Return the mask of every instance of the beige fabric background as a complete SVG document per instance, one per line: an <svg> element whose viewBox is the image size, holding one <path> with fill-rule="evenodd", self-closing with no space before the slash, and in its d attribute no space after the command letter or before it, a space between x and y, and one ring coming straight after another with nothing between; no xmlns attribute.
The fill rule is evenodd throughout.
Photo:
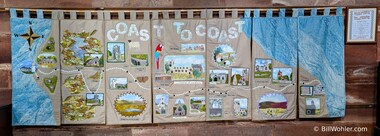
<svg viewBox="0 0 380 136"><path fill-rule="evenodd" d="M292 119L296 119L296 114L297 106L296 108L297 90L296 86L297 78L297 68L293 66L292 70L293 74L293 79L291 84L272 84L272 78L255 78L252 76L253 81L252 88L252 119L255 120L277 120ZM283 95L287 100L287 108L285 112L281 115L277 117L271 117L266 115L260 111L259 106L259 101L262 96L270 93L280 94ZM254 41L252 41L252 72L254 76L255 61L256 57L257 58L271 59L265 54L264 53L263 49ZM279 62L274 59L272 59L272 71L274 67L289 67ZM277 90L279 91L274 91L267 88L272 88L273 89ZM264 85L266 88L263 88Z"/></svg>
<svg viewBox="0 0 380 136"><path fill-rule="evenodd" d="M233 39L218 41L220 35L215 39L209 37L210 33L208 34L207 41L207 55L206 59L207 63L207 90L208 90L207 97L207 104L209 104L207 107L207 120L247 120L251 119L251 95L250 86L251 82L249 76L250 78L250 70L251 65L250 60L251 56L250 49L250 38L245 35L243 31L242 33L238 33L238 37ZM213 52L216 47L223 44L228 44L235 51L236 57L233 63L229 66L224 67L218 66L214 63ZM215 19L211 18L207 20L207 28L209 32L210 27L215 27L219 29L219 32L224 31L228 34L229 28L234 27L238 29L238 25L235 24L236 21L243 21L237 18ZM232 74L231 69L234 68L247 68L249 72L248 73L249 84L246 86L235 86L231 85L231 76ZM229 84L209 84L208 80L210 77L210 70L229 70ZM234 116L234 98L246 98L248 108L246 116ZM222 117L210 117L210 106L209 102L210 98L222 98Z"/></svg>
<svg viewBox="0 0 380 136"><path fill-rule="evenodd" d="M201 25L206 26L204 19L177 19L179 20L171 19L161 19L159 20L152 20L152 26L157 25L162 25L161 37L158 37L157 33L157 29L152 29L152 51L153 55L152 59L153 63L152 67L154 76L160 75L160 73L164 73L164 57L168 55L205 55L205 53L184 53L180 51L181 47L181 44L205 44L206 40L206 36L197 36L195 31L196 25ZM201 84L177 84L172 82L168 83L161 83L153 80L153 87L154 85L153 94L153 104L155 100L155 95L160 94L167 94L166 89L170 93L169 96L168 110L167 110L166 114L156 114L154 111L158 109L154 105L153 112L153 119L154 123L179 122L201 121L205 121L206 112L190 114L190 97L198 96L205 97L205 80L197 81ZM173 107L175 104L175 100L180 98L184 100L184 103L187 107L187 112L185 117L173 117ZM188 41L181 40L180 35L176 33L176 27L172 24L177 21L185 23L182 30L186 29L192 31L192 39ZM160 71L156 71L156 66L154 58L154 54L156 47L160 43L164 45L163 51L161 52L160 61Z"/></svg>
<svg viewBox="0 0 380 136"><path fill-rule="evenodd" d="M326 102L326 96L325 92L319 95L307 96L303 95L302 97L301 94L301 86L306 85L315 86L319 84L320 83L316 81L317 79L311 75L311 74L304 70L305 69L300 68L299 71L299 94L298 98L299 112L299 117L302 118L318 118L328 117L328 110ZM306 115L306 98L319 98L320 102L320 110L321 110L319 115Z"/></svg>
<svg viewBox="0 0 380 136"><path fill-rule="evenodd" d="M50 96L52 103L54 114L54 115L57 125L61 125L61 120L60 116L61 112L61 90L59 82L60 84L60 73L59 71L60 67L59 60L54 68L44 68L40 67L38 72L37 73L39 77L39 79L36 78L36 81L39 86ZM54 38L55 44L54 43L55 51L56 52L50 53L57 56L57 59L59 59L59 21L56 19L52 19L51 22L51 31L49 36L47 36L46 41L42 44L38 50L39 53L43 53L42 49L46 46L49 41L50 37ZM51 93L49 89L45 86L44 81L45 78L50 78L54 76L58 76L56 87L54 93ZM51 73L52 74L47 74L47 73ZM42 71L43 73L39 72Z"/></svg>
<svg viewBox="0 0 380 136"><path fill-rule="evenodd" d="M107 125L122 124L143 124L152 123L152 101L151 94L152 96L151 87L151 64L152 58L150 53L151 47L150 38L146 41L140 40L140 36L136 36L134 33L132 36L128 36L131 24L135 24L139 32L143 29L148 30L148 34L150 35L150 20L107 20L105 23L105 33L112 29L118 30L116 28L117 23L123 23L127 24L128 28L126 34L122 34L112 33L112 37L118 35L118 39L116 41L112 41L106 37L106 43L111 42L120 42L125 43L126 59L125 63L109 63L106 58L106 66L107 70L106 77L106 98L107 120ZM117 98L121 95L128 93L134 93L140 96L145 100L146 106L144 110L140 115L134 116L123 116L116 110L114 105ZM128 78L128 88L124 90L110 90L110 77L124 78ZM131 54L148 54L148 66L131 66ZM132 42L138 42L140 46L139 48L133 48L129 46L129 39ZM150 78L145 82L140 82L133 80L139 77L146 77ZM121 68L125 70L118 69L114 70L109 70L113 68ZM107 44L105 44L105 52L107 52ZM139 83L142 87L138 86ZM125 71L127 69L128 73Z"/></svg>
<svg viewBox="0 0 380 136"><path fill-rule="evenodd" d="M99 39L104 51L104 41L103 20L77 20L73 19L71 20L61 20L60 25L60 37L61 41L65 30L70 30L68 31L78 33L83 31L92 33L91 32L96 29L98 31L92 37ZM63 71L74 71L78 69L83 73L84 77L89 88L96 88L97 84L89 81L88 77L95 74L97 72L103 72L104 67L95 68L95 67L72 66L67 66L61 62L62 68L61 74L62 74L61 78L62 82L61 81L62 91L62 103L68 96L72 95L67 88L63 86L65 79L70 76L74 76L81 73L77 72L72 72L68 73ZM62 114L62 124L105 124L105 104L102 106L95 106L95 116L89 119L77 121L66 120ZM103 74L101 84L98 91L94 93L105 93L105 79ZM82 96L86 99L86 93L92 93L86 90L79 94L74 94ZM61 60L62 62L63 57L61 54ZM108 99L104 98L104 102ZM62 46L61 49L62 51Z"/></svg>

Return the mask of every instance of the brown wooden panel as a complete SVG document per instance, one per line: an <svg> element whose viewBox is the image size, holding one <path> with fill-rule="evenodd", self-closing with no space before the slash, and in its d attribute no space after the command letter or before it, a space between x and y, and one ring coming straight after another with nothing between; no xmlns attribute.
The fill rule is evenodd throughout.
<svg viewBox="0 0 380 136"><path fill-rule="evenodd" d="M5 4L4 6L4 1L0 1L0 8L4 8Z"/></svg>
<svg viewBox="0 0 380 136"><path fill-rule="evenodd" d="M93 0L92 5L93 8L149 8L168 7L173 7L173 0L111 0L113 1L105 0Z"/></svg>
<svg viewBox="0 0 380 136"><path fill-rule="evenodd" d="M0 25L1 23L0 28L0 33L10 33L10 17L9 12L0 12Z"/></svg>
<svg viewBox="0 0 380 136"><path fill-rule="evenodd" d="M92 0L35 0L31 1L27 0L5 0L6 5L4 6L6 7L25 8L88 8L92 8Z"/></svg>
<svg viewBox="0 0 380 136"><path fill-rule="evenodd" d="M325 135L342 136L355 135L353 136L364 135L373 135L374 132L373 127L374 125L371 123L359 123L339 122L323 123L311 121L312 122L304 122L290 125L278 124L275 125L273 133L274 136L318 136ZM367 132L348 132L342 131L344 132L338 132L326 131L327 127L363 127L367 128ZM325 132L323 129L324 128Z"/></svg>
<svg viewBox="0 0 380 136"><path fill-rule="evenodd" d="M225 5L224 1L216 0L189 0L191 1L187 0L174 0L173 6L175 7L184 8L188 7L190 8L201 7L199 8L210 7L221 7L225 6Z"/></svg>
<svg viewBox="0 0 380 136"><path fill-rule="evenodd" d="M351 65L377 65L377 48L376 44L366 44L364 45L346 45L345 48L345 64L346 66Z"/></svg>
<svg viewBox="0 0 380 136"><path fill-rule="evenodd" d="M375 112L376 112L375 108L353 108L347 107L346 110L346 115L341 120L345 122L352 122L369 123L374 123L375 121Z"/></svg>
<svg viewBox="0 0 380 136"><path fill-rule="evenodd" d="M229 7L271 7L272 5L272 1L270 0L226 0L225 3L226 6Z"/></svg>
<svg viewBox="0 0 380 136"><path fill-rule="evenodd" d="M188 128L188 127L182 125L178 125L178 127L172 127L174 126L168 127L157 127L139 128L132 128L131 133L132 131L132 135L140 136L157 135L163 135L161 136L170 135L180 135L184 136L185 135L189 135Z"/></svg>
<svg viewBox="0 0 380 136"><path fill-rule="evenodd" d="M359 65L351 66L353 65L349 65L345 67L345 77L346 83L376 83L377 81L377 65Z"/></svg>
<svg viewBox="0 0 380 136"><path fill-rule="evenodd" d="M174 0L115 0L111 1L103 0L93 0L92 5L93 8L133 8L164 8L162 7L169 8L176 8L174 7L173 6Z"/></svg>
<svg viewBox="0 0 380 136"><path fill-rule="evenodd" d="M280 6L319 6L328 5L328 0L272 0L273 5Z"/></svg>
<svg viewBox="0 0 380 136"><path fill-rule="evenodd" d="M10 105L6 105L8 106L0 106L0 131L2 136L11 136L12 134L12 125L11 127L12 119L12 106Z"/></svg>
<svg viewBox="0 0 380 136"><path fill-rule="evenodd" d="M7 88L0 88L0 107L7 105L10 105L12 103L11 100L12 95L11 93L11 89L9 88L5 89Z"/></svg>
<svg viewBox="0 0 380 136"><path fill-rule="evenodd" d="M192 135L212 135L217 136L226 135L230 136L237 135L271 135L271 129L272 127L268 125L269 126L264 127L252 126L253 127L237 126L213 126L205 127L189 128L189 134Z"/></svg>
<svg viewBox="0 0 380 136"><path fill-rule="evenodd" d="M151 8L158 7L173 7L174 0L130 0L131 2L131 8L135 7L137 5L145 5L143 6L139 6L142 7L153 7ZM148 6L145 6L146 5Z"/></svg>
<svg viewBox="0 0 380 136"><path fill-rule="evenodd" d="M200 136L207 135L213 135L217 136L224 135L271 135L272 129L272 125L270 124L265 124L256 123L248 121L231 121L223 122L217 121L219 122L208 122L196 125L192 125L188 127L188 131L189 135L202 135Z"/></svg>
<svg viewBox="0 0 380 136"><path fill-rule="evenodd" d="M355 5L355 0L329 0L328 3L329 5L334 6L351 6Z"/></svg>
<svg viewBox="0 0 380 136"><path fill-rule="evenodd" d="M11 63L11 55L10 40L10 36L11 38L10 34L0 33L0 51L1 49L0 58L0 63Z"/></svg>
<svg viewBox="0 0 380 136"><path fill-rule="evenodd" d="M0 88L11 88L12 80L12 73L10 69L11 69L10 66L10 64L8 64L5 66L4 66L5 64L0 64L0 77L1 81L0 84ZM9 68L6 68L7 67Z"/></svg>
<svg viewBox="0 0 380 136"><path fill-rule="evenodd" d="M380 41L378 41L377 44L377 52L380 52ZM377 40L380 40L380 32L377 32ZM377 55L377 61L380 61L380 53L378 54ZM379 21L380 19L380 14L378 17Z"/></svg>
<svg viewBox="0 0 380 136"><path fill-rule="evenodd" d="M376 103L375 94L377 88L375 83L369 83L365 84L346 84L346 105L372 105Z"/></svg>
<svg viewBox="0 0 380 136"><path fill-rule="evenodd" d="M14 127L13 130L13 136L37 135L55 136L56 135L66 136L81 135L95 136L102 135L114 135L127 136L131 135L131 132L129 127L117 127L97 126L63 126L59 127L36 127L32 128L24 127Z"/></svg>
<svg viewBox="0 0 380 136"><path fill-rule="evenodd" d="M379 6L380 5L380 1L378 0L356 0L355 6Z"/></svg>
<svg viewBox="0 0 380 136"><path fill-rule="evenodd" d="M110 8L117 7L126 7L130 5L130 0L113 0L109 1L105 0L93 0L92 3L92 7L112 7Z"/></svg>
<svg viewBox="0 0 380 136"><path fill-rule="evenodd" d="M241 125L231 125L228 123L213 123L209 122L205 123L181 123L163 124L158 126L152 125L146 125L141 127L127 126L129 127L111 126L72 126L50 127L14 127L13 132L15 136L32 135L132 135L143 136L154 135L158 136L165 135L197 135L204 136L209 135L213 136L228 135L271 135L275 136L298 135L367 135L373 133L373 123L367 122L369 123L346 122L342 121L295 121L291 122L287 121L272 121L267 123L249 122L245 122ZM322 126L327 126L366 127L368 132L321 132ZM319 128L317 132L315 126Z"/></svg>

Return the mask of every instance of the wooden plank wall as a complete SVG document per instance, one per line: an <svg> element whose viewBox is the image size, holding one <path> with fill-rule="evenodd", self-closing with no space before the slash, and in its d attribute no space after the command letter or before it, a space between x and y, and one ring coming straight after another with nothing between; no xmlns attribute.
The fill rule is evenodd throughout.
<svg viewBox="0 0 380 136"><path fill-rule="evenodd" d="M375 95L377 84L377 62L380 61L380 54L376 54L380 49L380 42L377 44L366 44L356 45L346 44L345 51L346 85L347 95L347 105L346 116L341 119L326 119L318 120L314 119L290 121L277 121L251 122L247 121L241 122L230 121L187 123L158 124L125 126L72 126L50 127L13 127L13 135L24 135L28 134L39 135L138 135L243 135L307 135L373 135L374 131L375 113ZM16 7L19 8L51 8L68 9L72 8L81 9L120 8L195 8L264 7L307 6L380 6L380 0L35 0L31 1L25 0L0 0L0 8ZM0 106L11 104L11 66L9 16L9 12L0 12ZM368 132L346 132L342 133L332 132L315 132L313 128L322 126L346 126L350 127L359 126L363 126L368 128ZM11 131L9 124L11 119L10 106L0 110L0 131L10 135ZM378 31L378 39L380 39L380 34Z"/></svg>

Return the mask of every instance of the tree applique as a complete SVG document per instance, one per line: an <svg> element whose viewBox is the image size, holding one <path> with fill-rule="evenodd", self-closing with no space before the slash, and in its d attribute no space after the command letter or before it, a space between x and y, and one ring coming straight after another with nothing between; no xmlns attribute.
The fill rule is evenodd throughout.
<svg viewBox="0 0 380 136"><path fill-rule="evenodd" d="M63 64L66 65L72 66L79 65L83 65L83 58L85 53L88 54L94 54L101 53L102 51L102 47L101 42L97 39L92 36L98 31L96 30L95 30L90 33L88 32L72 33L65 29L63 38L61 42L63 59Z"/></svg>
<svg viewBox="0 0 380 136"><path fill-rule="evenodd" d="M69 88L70 93L73 94L78 94L84 91L85 91L86 87L85 88L85 83L83 78L82 75L78 74L79 75L68 77L64 82L64 87Z"/></svg>
<svg viewBox="0 0 380 136"><path fill-rule="evenodd" d="M63 101L62 110L65 120L78 121L89 119L94 117L95 115L95 106L87 106L86 103L85 98L82 96L77 95L73 96L69 96Z"/></svg>

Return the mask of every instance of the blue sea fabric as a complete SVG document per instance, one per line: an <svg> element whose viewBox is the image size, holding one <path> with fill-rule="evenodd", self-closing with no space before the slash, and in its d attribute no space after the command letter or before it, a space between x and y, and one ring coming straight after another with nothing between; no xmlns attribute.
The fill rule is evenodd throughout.
<svg viewBox="0 0 380 136"><path fill-rule="evenodd" d="M344 67L344 25L342 13L342 8L337 8L337 15L329 15L329 10L326 9L323 16L317 16L314 9L312 16L303 16L304 14L303 9L294 9L293 13L293 17L285 17L280 9L280 13L279 17L272 17L272 11L267 12L266 17L260 17L259 10L255 10L253 21L253 31L252 38L263 50L267 56L284 64L293 67L297 67L297 61L299 61L299 67L305 70L320 81L326 91L326 102L328 113L328 117L343 117L345 114L345 90Z"/></svg>
<svg viewBox="0 0 380 136"><path fill-rule="evenodd" d="M326 91L326 103L329 117L343 117L345 114L345 102L346 104L345 94L344 62L344 25L343 16L338 14L339 15L321 16L299 17L298 41L299 49L299 67L305 70L320 81ZM328 13L328 10L324 11Z"/></svg>
<svg viewBox="0 0 380 136"><path fill-rule="evenodd" d="M14 8L11 12L12 16L10 20L11 30L12 35L11 39L12 59L12 125L15 126L38 125L56 125L58 124L55 119L53 110L52 101L50 97L36 82L34 74L24 74L20 69L22 66L27 65L31 62L35 62L38 51L42 44L47 38L51 32L51 20L47 19L30 19L27 10L24 10L24 16L27 18L18 18L15 16L15 12ZM34 40L32 43L31 50L29 50L29 45L26 39L25 39L18 35L27 33L30 26L33 30L33 32L39 35L43 35L45 36Z"/></svg>
<svg viewBox="0 0 380 136"><path fill-rule="evenodd" d="M297 38L298 19L291 17L254 17L253 20L253 40L258 43L258 44L263 50L266 55L271 58L291 67L297 67Z"/></svg>

